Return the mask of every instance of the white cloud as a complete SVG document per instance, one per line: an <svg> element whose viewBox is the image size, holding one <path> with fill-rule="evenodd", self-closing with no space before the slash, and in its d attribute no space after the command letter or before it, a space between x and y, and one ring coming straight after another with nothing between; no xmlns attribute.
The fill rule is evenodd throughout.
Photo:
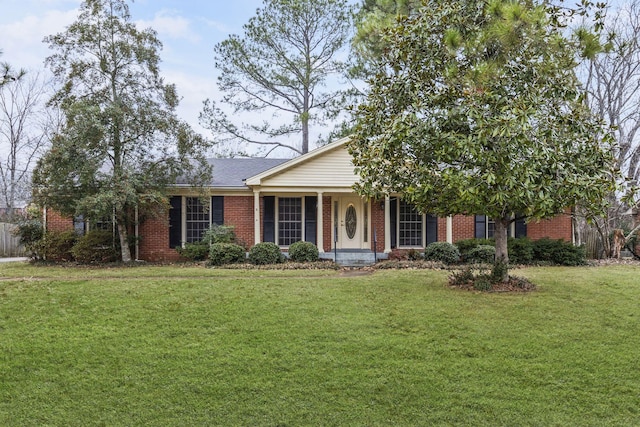
<svg viewBox="0 0 640 427"><path fill-rule="evenodd" d="M48 47L43 41L44 37L61 32L77 18L77 8L68 11L50 10L41 15L29 15L18 21L6 24L0 25L0 34L2 34L2 45L3 55L2 60L6 61L19 68L42 68L44 59L50 54Z"/></svg>
<svg viewBox="0 0 640 427"><path fill-rule="evenodd" d="M232 31L231 27L221 22L204 18L201 18L201 21L205 23L208 27L213 29L218 32L225 34L225 35L231 33Z"/></svg>
<svg viewBox="0 0 640 427"><path fill-rule="evenodd" d="M137 20L136 25L142 29L150 27L156 31L162 38L185 39L196 44L201 38L191 29L191 21L181 16L172 16L171 11L163 10L156 13L153 20Z"/></svg>

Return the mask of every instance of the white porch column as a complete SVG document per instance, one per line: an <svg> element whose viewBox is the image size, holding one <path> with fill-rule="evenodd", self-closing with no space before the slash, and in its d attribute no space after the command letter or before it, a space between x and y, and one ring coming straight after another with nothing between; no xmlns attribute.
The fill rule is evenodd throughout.
<svg viewBox="0 0 640 427"><path fill-rule="evenodd" d="M254 244L258 244L261 240L260 233L260 194L260 190L254 190Z"/></svg>
<svg viewBox="0 0 640 427"><path fill-rule="evenodd" d="M453 243L453 239L452 234L453 233L452 226L452 217L450 214L446 219L446 241L449 243Z"/></svg>
<svg viewBox="0 0 640 427"><path fill-rule="evenodd" d="M317 194L317 216L316 220L317 226L317 233L316 240L318 250L320 253L324 253L323 240L323 192L319 191Z"/></svg>
<svg viewBox="0 0 640 427"><path fill-rule="evenodd" d="M390 202L390 197L385 195L384 206L384 234L385 238L384 253L391 253L391 225Z"/></svg>

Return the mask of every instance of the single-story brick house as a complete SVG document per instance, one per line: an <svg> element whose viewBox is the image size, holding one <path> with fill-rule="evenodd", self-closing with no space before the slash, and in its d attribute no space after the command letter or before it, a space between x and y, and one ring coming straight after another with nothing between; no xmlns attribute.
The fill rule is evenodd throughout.
<svg viewBox="0 0 640 427"><path fill-rule="evenodd" d="M276 243L286 251L290 244L302 240L316 244L322 257L332 259L337 254L339 261L349 254L357 254L374 260L374 249L379 259L384 257L394 249L422 249L431 242L440 241L454 242L462 239L492 237L494 223L483 215L438 217L420 214L397 194L382 200L372 200L361 197L352 190L358 178L345 145L348 139L340 139L294 159L241 158L235 159L212 159L213 178L206 191L211 204L203 203L202 195L185 183L179 183L171 188L170 207L166 217L148 218L135 229L140 242L136 252L138 259L152 261L179 260L175 247L199 240L203 232L212 224L234 225L236 236L249 247L256 243L267 241ZM531 223L517 222L512 225L511 235L516 237L527 236L533 239L547 237L571 241L573 236L571 215L560 215L552 219ZM55 222L63 219L51 215L48 228L60 229Z"/></svg>

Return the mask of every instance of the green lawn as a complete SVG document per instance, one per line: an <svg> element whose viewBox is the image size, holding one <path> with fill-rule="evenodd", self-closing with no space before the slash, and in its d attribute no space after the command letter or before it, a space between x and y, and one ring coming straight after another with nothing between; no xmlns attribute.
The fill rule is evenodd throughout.
<svg viewBox="0 0 640 427"><path fill-rule="evenodd" d="M379 271L369 275L347 277L335 271L250 271L171 266L102 269L39 267L23 264L0 264L0 426L142 425L147 426L228 425L300 426L305 425L388 426L392 425L619 426L640 425L640 267L623 266L592 268L533 268L517 272L538 284L538 291L526 294L485 294L448 289L445 271Z"/></svg>

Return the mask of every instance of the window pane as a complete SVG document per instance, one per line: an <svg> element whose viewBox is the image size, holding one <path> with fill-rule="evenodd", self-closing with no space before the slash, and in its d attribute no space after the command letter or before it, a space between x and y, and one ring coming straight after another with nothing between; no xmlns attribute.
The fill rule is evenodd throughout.
<svg viewBox="0 0 640 427"><path fill-rule="evenodd" d="M186 201L186 242L191 243L196 242L201 240L204 233L209 227L209 211L206 206L202 204L199 198L193 197L188 197Z"/></svg>
<svg viewBox="0 0 640 427"><path fill-rule="evenodd" d="M399 242L399 246L422 246L422 214L416 211L413 205L401 200L399 206L399 234L398 238Z"/></svg>
<svg viewBox="0 0 640 427"><path fill-rule="evenodd" d="M281 246L288 246L298 241L302 240L302 198L278 198L278 244Z"/></svg>

